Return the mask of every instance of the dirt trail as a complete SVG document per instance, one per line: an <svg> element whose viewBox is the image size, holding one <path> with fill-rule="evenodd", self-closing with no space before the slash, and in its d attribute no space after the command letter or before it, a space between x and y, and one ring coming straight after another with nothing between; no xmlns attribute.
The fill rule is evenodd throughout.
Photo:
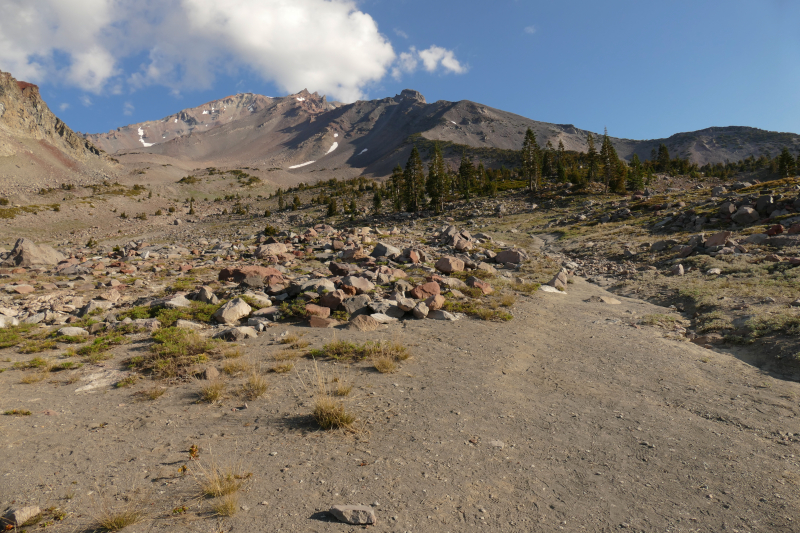
<svg viewBox="0 0 800 533"><path fill-rule="evenodd" d="M136 491L149 497L151 520L125 531L232 531L354 531L355 527L332 522L324 512L335 503L377 504L378 531L658 531L797 531L800 466L796 457L800 384L777 380L730 356L661 337L658 329L630 327L637 317L664 310L637 300L620 298L620 306L584 300L607 292L577 278L565 294L540 293L517 301L514 321L500 324L465 319L451 324L409 320L377 333L335 332L338 339L362 341L382 336L409 345L415 356L395 375L381 375L362 365L319 365L329 375L338 374L355 384L348 406L363 422L360 437L318 431L310 418L310 395L301 382L309 382L312 362L300 359L293 374L271 376L268 396L239 411L244 401L233 397L215 405L195 404L196 382L175 386L156 402L137 402L133 394L148 384L122 389L105 386L93 393L75 394L84 383L19 385L19 372L1 373L2 407L31 409L33 416L0 420L0 500L5 508L12 500L60 506L76 514L47 530L71 531L86 525L99 497ZM196 473L212 459L238 463L252 474L238 504L247 508L228 519L209 518L209 503L197 497ZM246 355L259 362L279 349L266 335L247 342ZM332 339L333 331L279 326L274 331L301 332L313 347ZM200 461L189 463L187 449L194 443L200 447ZM105 368L121 369L122 351ZM190 511L175 517L171 510L185 504ZM188 463L190 475L181 476L177 469Z"/></svg>

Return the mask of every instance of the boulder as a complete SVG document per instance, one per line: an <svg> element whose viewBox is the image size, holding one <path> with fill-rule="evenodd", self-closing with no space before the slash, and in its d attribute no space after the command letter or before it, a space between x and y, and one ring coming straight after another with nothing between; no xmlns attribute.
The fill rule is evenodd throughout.
<svg viewBox="0 0 800 533"><path fill-rule="evenodd" d="M349 321L348 329L354 329L358 331L369 332L378 330L381 326L380 322L370 316L361 314L353 318Z"/></svg>
<svg viewBox="0 0 800 533"><path fill-rule="evenodd" d="M377 523L374 511L371 507L360 505L336 505L330 508L330 514L334 516L339 521L355 525L369 525Z"/></svg>
<svg viewBox="0 0 800 533"><path fill-rule="evenodd" d="M388 324L393 323L398 321L398 319L389 316L381 313L376 313L369 316L378 322L378 323L383 324Z"/></svg>
<svg viewBox="0 0 800 533"><path fill-rule="evenodd" d="M565 290L568 279L567 280L567 275L563 270L555 275L554 278L549 281L547 285L561 290Z"/></svg>
<svg viewBox="0 0 800 533"><path fill-rule="evenodd" d="M223 339L227 341L239 341L251 338L256 338L258 334L256 330L253 327L245 326L235 327L227 329L213 336L216 338Z"/></svg>
<svg viewBox="0 0 800 533"><path fill-rule="evenodd" d="M767 230L766 235L771 236L775 236L784 233L785 229L782 224L776 224L772 226Z"/></svg>
<svg viewBox="0 0 800 533"><path fill-rule="evenodd" d="M375 246L372 253L370 255L373 257L386 257L391 259L395 259L402 255L402 251L396 247L382 242L378 242Z"/></svg>
<svg viewBox="0 0 800 533"><path fill-rule="evenodd" d="M416 303L413 299L402 297L396 297L395 300L399 308L405 312L409 312L415 307Z"/></svg>
<svg viewBox="0 0 800 533"><path fill-rule="evenodd" d="M764 244L778 248L789 247L800 246L800 235L782 235L778 236L768 237L764 242Z"/></svg>
<svg viewBox="0 0 800 533"><path fill-rule="evenodd" d="M313 328L331 328L341 324L341 322L337 320L330 318L323 318L315 316L311 316L309 319L309 326Z"/></svg>
<svg viewBox="0 0 800 533"><path fill-rule="evenodd" d="M773 196L769 195L763 195L756 200L756 204L755 208L757 212L763 216L771 213L775 209L775 205Z"/></svg>
<svg viewBox="0 0 800 533"><path fill-rule="evenodd" d="M313 304L306 304L305 309L308 316L316 316L322 318L326 318L330 316L331 309L329 307L321 306Z"/></svg>
<svg viewBox="0 0 800 533"><path fill-rule="evenodd" d="M73 337L86 336L90 335L88 331L82 328L76 327L62 327L57 332L57 336L68 336Z"/></svg>
<svg viewBox="0 0 800 533"><path fill-rule="evenodd" d="M458 317L446 311L442 310L435 310L437 311L432 311L428 313L428 318L435 320L454 321L458 320Z"/></svg>
<svg viewBox="0 0 800 533"><path fill-rule="evenodd" d="M0 315L0 329L19 325L19 321L17 318Z"/></svg>
<svg viewBox="0 0 800 533"><path fill-rule="evenodd" d="M255 253L256 258L261 259L265 257L272 256L277 256L286 253L288 250L286 245L282 243L271 243L269 244L263 244L257 247Z"/></svg>
<svg viewBox="0 0 800 533"><path fill-rule="evenodd" d="M42 510L37 506L27 506L29 507L16 508L7 515L9 521L13 527L19 528L20 527L27 522L40 515Z"/></svg>
<svg viewBox="0 0 800 533"><path fill-rule="evenodd" d="M212 366L207 366L203 367L196 374L200 379L209 380L213 380L219 378L220 373L216 367Z"/></svg>
<svg viewBox="0 0 800 533"><path fill-rule="evenodd" d="M759 233L757 234L753 234L744 239L744 242L752 244L758 244L756 245L762 244L766 241L769 236L763 233Z"/></svg>
<svg viewBox="0 0 800 533"><path fill-rule="evenodd" d="M347 297L345 293L341 290L336 290L322 295L319 300L319 304L330 309L334 310L338 309L341 304Z"/></svg>
<svg viewBox="0 0 800 533"><path fill-rule="evenodd" d="M493 288L489 284L482 280L478 278L473 276L468 278L466 282L469 287L480 289L484 295L487 295L493 293Z"/></svg>
<svg viewBox="0 0 800 533"><path fill-rule="evenodd" d="M684 268L682 264L678 264L674 266L670 270L673 275L679 276L683 276L684 274Z"/></svg>
<svg viewBox="0 0 800 533"><path fill-rule="evenodd" d="M354 270L358 270L356 267L347 263L341 263L331 262L329 265L329 269L331 273L335 276L346 276L350 274Z"/></svg>
<svg viewBox="0 0 800 533"><path fill-rule="evenodd" d="M706 240L705 245L707 247L720 246L725 245L732 232L728 231L722 231L712 235Z"/></svg>
<svg viewBox="0 0 800 533"><path fill-rule="evenodd" d="M60 262L66 260L65 256L51 247L46 245L38 245L26 238L20 238L16 242L14 247L3 263L0 266L13 267L28 267L42 265L56 265Z"/></svg>
<svg viewBox="0 0 800 533"><path fill-rule="evenodd" d="M370 281L365 278L354 276L347 276L341 280L342 284L353 287L356 289L357 294L361 294L369 292L375 289L375 285Z"/></svg>
<svg viewBox="0 0 800 533"><path fill-rule="evenodd" d="M435 282L427 282L429 283L422 284L415 287L407 293L411 298L419 300L419 299L423 299L440 294L441 290L439 284Z"/></svg>
<svg viewBox="0 0 800 533"><path fill-rule="evenodd" d="M219 303L218 297L214 294L213 289L207 286L202 286L196 294L195 298L199 301L209 304L215 305Z"/></svg>
<svg viewBox="0 0 800 533"><path fill-rule="evenodd" d="M753 223L759 220L760 216L758 212L751 207L746 206L742 206L737 212L732 215L733 221L741 225L745 225Z"/></svg>
<svg viewBox="0 0 800 533"><path fill-rule="evenodd" d="M525 258L522 252L517 250L506 250L498 253L495 257L495 262L499 264L511 263L516 264L522 263Z"/></svg>
<svg viewBox="0 0 800 533"><path fill-rule="evenodd" d="M218 276L218 281L233 281L237 283L243 283L247 278L256 276L262 278L263 284L268 286L285 283L282 273L274 268L251 265L242 267L230 268L225 268L221 270Z"/></svg>
<svg viewBox="0 0 800 533"><path fill-rule="evenodd" d="M446 300L440 293L439 295L435 295L430 297L425 300L425 303L429 310L432 311L438 310L442 308Z"/></svg>
<svg viewBox="0 0 800 533"><path fill-rule="evenodd" d="M712 188L712 196L720 196L723 194L727 193L727 189L725 187L721 186L716 186Z"/></svg>
<svg viewBox="0 0 800 533"><path fill-rule="evenodd" d="M719 214L724 217L732 216L736 211L736 207L734 203L729 201L727 201L720 205L719 210Z"/></svg>
<svg viewBox="0 0 800 533"><path fill-rule="evenodd" d="M78 316L82 317L91 314L98 310L104 311L112 308L113 304L108 301L96 300L92 300L82 308Z"/></svg>
<svg viewBox="0 0 800 533"><path fill-rule="evenodd" d="M344 308L351 316L359 314L364 314L368 312L367 307L371 301L371 298L367 295L362 294L346 299L341 304Z"/></svg>
<svg viewBox="0 0 800 533"><path fill-rule="evenodd" d="M175 322L175 327L183 329L186 329L198 331L204 329L206 325L199 323L190 321L188 320L180 319Z"/></svg>
<svg viewBox="0 0 800 533"><path fill-rule="evenodd" d="M418 302L412 311L414 317L418 319L423 319L427 317L429 312L429 308L427 306L424 302Z"/></svg>
<svg viewBox="0 0 800 533"><path fill-rule="evenodd" d="M230 301L218 309L212 316L217 322L224 324L234 324L251 313L252 309L242 298L237 298Z"/></svg>
<svg viewBox="0 0 800 533"><path fill-rule="evenodd" d="M463 261L459 259L452 257L441 257L435 264L435 268L440 271L447 274L451 274L453 272L459 272L463 271L465 266Z"/></svg>

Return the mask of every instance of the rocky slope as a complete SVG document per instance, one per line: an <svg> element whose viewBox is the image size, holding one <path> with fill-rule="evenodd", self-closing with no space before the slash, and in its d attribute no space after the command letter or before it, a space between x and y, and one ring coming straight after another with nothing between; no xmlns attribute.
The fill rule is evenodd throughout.
<svg viewBox="0 0 800 533"><path fill-rule="evenodd" d="M86 175L96 171L95 166L106 170L110 162L92 143L73 132L65 123L55 116L41 97L37 85L16 80L8 73L0 72L0 179L0 194L20 188L54 186L57 182L68 181L84 182Z"/></svg>
<svg viewBox="0 0 800 533"><path fill-rule="evenodd" d="M329 103L324 97L306 91L280 98L241 94L182 111L160 120L127 126L112 132L86 137L109 152L143 152L196 162L198 166L250 165L304 173L338 169L346 174L386 176L396 164L404 164L410 150L412 136L484 149L488 160L502 158L504 150L519 150L527 128L532 128L541 144L562 142L567 150L587 151L587 131L569 125L544 123L469 101L428 103L418 91L406 90L393 97L341 105ZM629 159L636 152L643 160L663 142L674 156L686 157L700 164L720 162L768 153L774 155L784 146L800 149L800 135L729 126L677 134L669 138L642 141L612 138L620 157ZM451 150L452 159L458 150Z"/></svg>

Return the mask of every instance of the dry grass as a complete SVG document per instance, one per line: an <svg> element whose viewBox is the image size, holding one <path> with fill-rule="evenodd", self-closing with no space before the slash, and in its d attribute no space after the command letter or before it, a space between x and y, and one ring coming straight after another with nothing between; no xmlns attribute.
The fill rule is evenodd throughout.
<svg viewBox="0 0 800 533"><path fill-rule="evenodd" d="M290 362L284 363L273 366L269 371L276 373L286 373L291 372L294 368L294 364Z"/></svg>
<svg viewBox="0 0 800 533"><path fill-rule="evenodd" d="M239 465L231 466L222 466L213 461L206 469L198 464L200 471L200 477L198 481L202 495L209 498L217 498L235 493L242 487L244 480L248 478L251 474L245 474Z"/></svg>
<svg viewBox="0 0 800 533"><path fill-rule="evenodd" d="M129 500L128 503L121 508L113 508L108 502L104 502L96 513L91 516L95 522L95 527L103 531L118 531L143 520L146 515L144 502L140 501Z"/></svg>
<svg viewBox="0 0 800 533"><path fill-rule="evenodd" d="M242 387L243 394L250 400L254 400L264 395L268 388L268 383L265 377L261 374L254 371L250 375L245 383Z"/></svg>
<svg viewBox="0 0 800 533"><path fill-rule="evenodd" d="M327 395L319 395L314 401L314 406L313 417L322 429L350 429L355 421L355 417L347 412L342 402L334 399Z"/></svg>
<svg viewBox="0 0 800 533"><path fill-rule="evenodd" d="M280 340L280 343L284 345L289 345L293 349L301 349L305 348L309 346L309 342L301 340L302 335L294 334L290 334Z"/></svg>
<svg viewBox="0 0 800 533"><path fill-rule="evenodd" d="M272 359L277 362L283 362L293 360L300 356L301 352L297 350L290 349L286 349L279 352L275 354L273 354Z"/></svg>
<svg viewBox="0 0 800 533"><path fill-rule="evenodd" d="M21 378L20 382L24 384L31 384L41 382L47 376L47 372L36 372L25 375Z"/></svg>
<svg viewBox="0 0 800 533"><path fill-rule="evenodd" d="M499 304L504 307L511 307L516 301L516 297L511 294L502 294L499 299Z"/></svg>
<svg viewBox="0 0 800 533"><path fill-rule="evenodd" d="M351 342L339 340L334 340L318 350L312 350L309 354L313 357L326 357L338 360L358 360L375 358L380 357L387 357L397 361L402 361L409 358L410 354L407 348L397 341L369 341L361 345Z"/></svg>
<svg viewBox="0 0 800 533"><path fill-rule="evenodd" d="M373 361L373 365L376 370L381 373L392 373L398 371L398 366L394 359L390 357L384 356L378 356Z"/></svg>
<svg viewBox="0 0 800 533"><path fill-rule="evenodd" d="M222 399L225 387L225 383L218 381L211 381L200 386L200 401L210 403L214 403Z"/></svg>
<svg viewBox="0 0 800 533"><path fill-rule="evenodd" d="M143 397L149 400L153 401L159 398L165 394L167 388L156 386L155 387L149 388L142 391L140 393Z"/></svg>
<svg viewBox="0 0 800 533"><path fill-rule="evenodd" d="M334 377L334 385L332 390L332 394L336 396L341 397L347 396L351 393L353 389L353 385L342 380Z"/></svg>
<svg viewBox="0 0 800 533"><path fill-rule="evenodd" d="M234 516L238 509L239 496L238 493L230 493L216 500L212 508L217 515L227 517Z"/></svg>
<svg viewBox="0 0 800 533"><path fill-rule="evenodd" d="M253 371L253 365L249 361L237 360L228 360L223 364L222 369L226 374L231 375Z"/></svg>

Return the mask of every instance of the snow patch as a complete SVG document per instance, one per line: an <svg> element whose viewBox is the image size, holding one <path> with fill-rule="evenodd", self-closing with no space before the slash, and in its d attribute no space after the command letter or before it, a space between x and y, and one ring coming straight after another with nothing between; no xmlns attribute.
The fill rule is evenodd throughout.
<svg viewBox="0 0 800 533"><path fill-rule="evenodd" d="M334 133L334 138L338 137L338 133Z"/></svg>
<svg viewBox="0 0 800 533"><path fill-rule="evenodd" d="M364 149L358 154L356 155L362 155L364 153L368 151L368 149L366 148Z"/></svg>
<svg viewBox="0 0 800 533"><path fill-rule="evenodd" d="M305 100L305 98L301 97L297 97L296 100L300 102L306 101Z"/></svg>
<svg viewBox="0 0 800 533"><path fill-rule="evenodd" d="M177 123L178 121L177 117L175 120L174 118L174 123Z"/></svg>
<svg viewBox="0 0 800 533"><path fill-rule="evenodd" d="M207 110L205 110L201 113L204 115L205 115L209 114Z"/></svg>
<svg viewBox="0 0 800 533"><path fill-rule="evenodd" d="M338 148L338 142L334 142L331 147L326 154L326 155L329 154Z"/></svg>
<svg viewBox="0 0 800 533"><path fill-rule="evenodd" d="M315 161L309 161L301 164L288 167L290 169L294 169L302 167L315 163Z"/></svg>
<svg viewBox="0 0 800 533"><path fill-rule="evenodd" d="M452 124L457 125L457 123L453 121L451 121Z"/></svg>
<svg viewBox="0 0 800 533"><path fill-rule="evenodd" d="M138 128L139 141L143 144L144 147L148 147L153 146L154 143L148 143L143 140L144 132L142 128L140 128L142 127Z"/></svg>

